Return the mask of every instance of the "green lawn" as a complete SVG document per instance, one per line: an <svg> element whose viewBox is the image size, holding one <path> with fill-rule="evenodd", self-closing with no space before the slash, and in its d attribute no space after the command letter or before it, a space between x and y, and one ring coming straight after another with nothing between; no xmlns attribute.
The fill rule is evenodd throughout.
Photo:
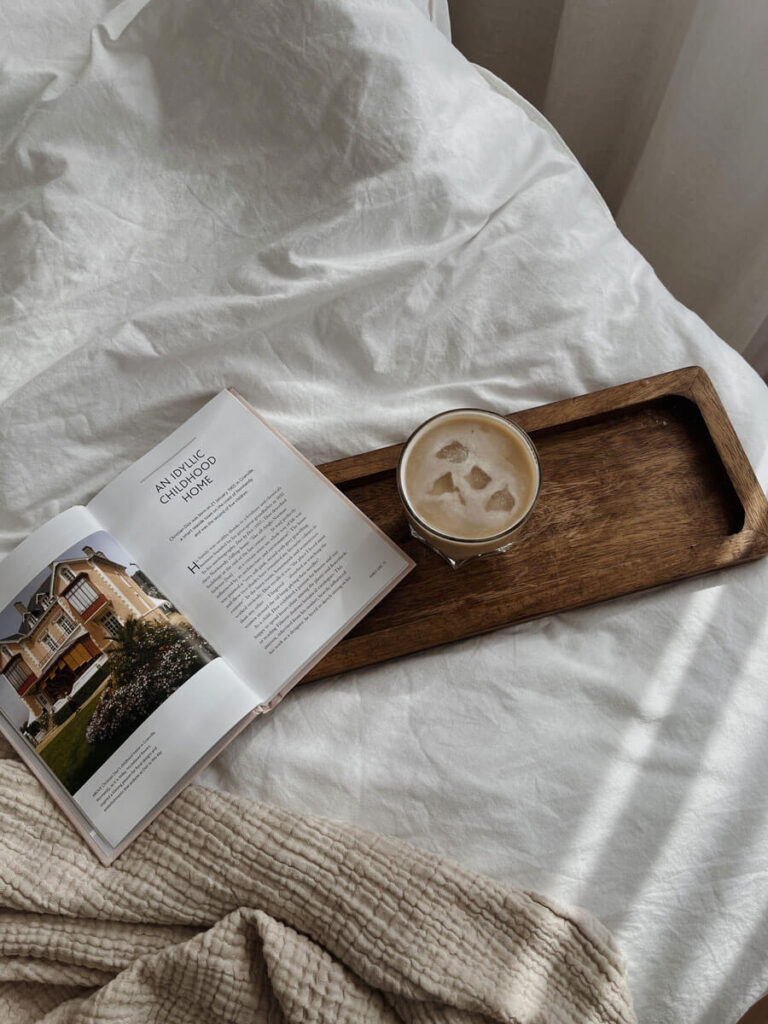
<svg viewBox="0 0 768 1024"><path fill-rule="evenodd" d="M40 756L70 793L76 792L88 779L115 751L126 738L122 737L114 741L91 745L85 740L85 731L99 703L99 696L95 695L70 719L44 748L38 752Z"/></svg>

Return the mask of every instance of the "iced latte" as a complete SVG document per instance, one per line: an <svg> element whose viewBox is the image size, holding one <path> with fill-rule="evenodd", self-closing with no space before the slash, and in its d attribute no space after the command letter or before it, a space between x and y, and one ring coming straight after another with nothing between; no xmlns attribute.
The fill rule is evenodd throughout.
<svg viewBox="0 0 768 1024"><path fill-rule="evenodd" d="M455 565L476 555L504 549L512 540L511 535L529 515L537 498L540 484L540 468L537 453L527 434L500 415L480 410L460 409L439 414L420 426L407 442L400 457L397 478L400 493L412 531Z"/></svg>

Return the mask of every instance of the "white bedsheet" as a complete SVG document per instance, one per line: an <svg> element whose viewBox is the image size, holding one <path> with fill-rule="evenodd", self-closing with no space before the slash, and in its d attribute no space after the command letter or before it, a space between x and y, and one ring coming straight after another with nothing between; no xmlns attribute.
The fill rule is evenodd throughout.
<svg viewBox="0 0 768 1024"><path fill-rule="evenodd" d="M419 420L446 407L470 404L508 411L697 362L711 374L764 486L768 478L768 390L743 360L671 297L618 231L588 179L542 120L467 63L409 0L329 0L309 4L176 2L60 5L56 17L40 6L9 0L2 9L0 295L2 550L65 506L85 499L221 388L233 384L312 459L321 461L402 439ZM768 563L757 563L655 592L548 619L302 689L245 734L204 774L205 783L397 834L502 878L587 907L616 932L625 952L640 1021L670 1024L728 1024L768 986Z"/></svg>

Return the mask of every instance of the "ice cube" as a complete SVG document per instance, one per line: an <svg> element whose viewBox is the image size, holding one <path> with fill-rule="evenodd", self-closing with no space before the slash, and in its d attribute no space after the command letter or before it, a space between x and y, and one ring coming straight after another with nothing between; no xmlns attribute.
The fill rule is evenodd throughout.
<svg viewBox="0 0 768 1024"><path fill-rule="evenodd" d="M457 489L454 483L452 473L448 471L435 480L429 492L430 495L440 495L456 491Z"/></svg>
<svg viewBox="0 0 768 1024"><path fill-rule="evenodd" d="M465 462L469 455L469 449L457 440L453 440L442 448L436 453L438 458L446 460L452 463L460 463Z"/></svg>
<svg viewBox="0 0 768 1024"><path fill-rule="evenodd" d="M468 474L466 474L465 478L472 488L476 490L484 489L491 482L491 478L479 465L474 465Z"/></svg>
<svg viewBox="0 0 768 1024"><path fill-rule="evenodd" d="M505 487L494 492L489 498L485 505L487 511L512 511L516 503L514 497L505 485Z"/></svg>

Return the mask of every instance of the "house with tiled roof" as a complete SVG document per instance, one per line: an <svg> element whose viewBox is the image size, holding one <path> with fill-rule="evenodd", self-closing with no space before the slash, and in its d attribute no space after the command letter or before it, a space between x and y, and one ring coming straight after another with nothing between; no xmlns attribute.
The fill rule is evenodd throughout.
<svg viewBox="0 0 768 1024"><path fill-rule="evenodd" d="M127 618L167 621L161 602L147 594L127 571L127 567L112 560L85 544L81 555L50 563L50 572L26 603L17 600L15 607L19 620L16 631L0 639L0 672L29 710L29 722L38 721L45 732L52 725L54 714L90 680L106 662L110 645Z"/></svg>

